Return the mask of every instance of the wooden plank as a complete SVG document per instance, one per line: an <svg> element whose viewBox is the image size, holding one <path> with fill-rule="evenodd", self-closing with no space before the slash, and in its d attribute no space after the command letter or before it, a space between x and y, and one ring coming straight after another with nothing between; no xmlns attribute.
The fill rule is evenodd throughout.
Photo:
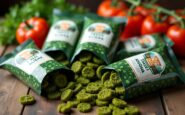
<svg viewBox="0 0 185 115"><path fill-rule="evenodd" d="M0 115L17 115L21 114L23 107L19 102L18 99L21 96L27 94L28 88L14 76L12 74L5 70L0 70L1 75L0 78L0 109ZM12 51L15 47L16 46L11 46L9 47L8 47L5 53L5 54Z"/></svg>
<svg viewBox="0 0 185 115"><path fill-rule="evenodd" d="M37 103L31 106L25 106L25 108L23 112L23 115L63 115L61 114L56 111L57 105L61 102L59 101L47 100L47 99L38 95L34 92L31 90L30 90L29 94L34 96L37 102L35 102Z"/></svg>
<svg viewBox="0 0 185 115"><path fill-rule="evenodd" d="M185 113L185 99L184 101L185 95L185 85L180 85L182 86L177 86L174 88L163 90L162 95L163 93L163 97L164 107L166 111L167 115L181 115ZM180 62L184 71L185 71L185 60L181 60Z"/></svg>
<svg viewBox="0 0 185 115"><path fill-rule="evenodd" d="M129 102L128 103L132 105L134 105L138 107L141 113L141 115L163 115L165 114L163 108L162 103L160 98L159 93L154 93L149 95L143 96L142 96L133 100Z"/></svg>

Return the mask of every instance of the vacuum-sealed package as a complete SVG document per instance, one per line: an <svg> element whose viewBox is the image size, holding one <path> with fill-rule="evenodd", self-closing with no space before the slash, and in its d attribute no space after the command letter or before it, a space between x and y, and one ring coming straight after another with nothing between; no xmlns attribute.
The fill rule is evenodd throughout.
<svg viewBox="0 0 185 115"><path fill-rule="evenodd" d="M65 87L69 81L73 80L74 78L74 73L69 69L65 66L44 53L38 50L38 48L37 48L32 40L29 40L24 43L16 48L13 52L6 55L0 58L0 67L6 70L7 70L13 74L19 79L24 82L27 86L31 87L36 93L44 96L48 96L48 94L56 92L61 88Z"/></svg>
<svg viewBox="0 0 185 115"><path fill-rule="evenodd" d="M112 20L98 19L91 19L86 17L84 23L84 27L81 36L74 53L71 61L73 61L78 58L79 55L84 52L88 52L92 53L107 64L109 64L112 60L114 54L118 45L119 40L118 38L120 34L121 31L120 31L124 25L124 23L118 22Z"/></svg>
<svg viewBox="0 0 185 115"><path fill-rule="evenodd" d="M60 13L62 14L53 14L53 23L50 29L42 50L49 55L58 61L61 62L66 65L69 64L69 63L66 64L66 61L69 61L72 55L79 37L81 32L81 28L83 25L83 18L77 18L73 15L68 14L64 14Z"/></svg>
<svg viewBox="0 0 185 115"><path fill-rule="evenodd" d="M117 58L114 60L119 60L141 53L152 50L156 48L159 48L165 46L167 44L172 45L173 43L167 38L160 34L153 34L149 35L145 35L133 37L128 39L127 41L121 42L120 43L118 50L115 57Z"/></svg>
<svg viewBox="0 0 185 115"><path fill-rule="evenodd" d="M122 83L122 84L125 89L125 98L131 98L147 93L153 92L166 87L184 83L185 81L185 77L184 73L181 69L175 56L170 46L162 46L164 47L157 48L147 52L132 56L121 60L111 64L107 66L103 69L104 74L113 72L117 74L114 75L118 77L112 77L112 81L115 82L116 80ZM111 79L111 74L109 75L103 75L102 78L103 81Z"/></svg>

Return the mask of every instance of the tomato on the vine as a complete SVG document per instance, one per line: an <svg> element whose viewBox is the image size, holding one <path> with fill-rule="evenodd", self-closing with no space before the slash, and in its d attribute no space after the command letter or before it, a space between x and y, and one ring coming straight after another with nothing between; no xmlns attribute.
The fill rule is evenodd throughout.
<svg viewBox="0 0 185 115"><path fill-rule="evenodd" d="M146 34L161 33L166 33L170 25L165 21L161 22L159 22L155 21L154 17L152 16L148 16L144 19L141 29L141 33L142 35Z"/></svg>
<svg viewBox="0 0 185 115"><path fill-rule="evenodd" d="M38 47L41 48L47 35L49 29L49 25L47 23L45 19L36 17L34 17L26 21L21 23L18 28L16 32L16 38L19 44L20 44L27 40L27 39L31 39L29 38L33 39L33 40Z"/></svg>
<svg viewBox="0 0 185 115"><path fill-rule="evenodd" d="M177 55L181 57L185 57L185 29L180 27L181 26L175 25L171 26L168 30L167 35L174 43L174 46L172 47L174 51Z"/></svg>
<svg viewBox="0 0 185 115"><path fill-rule="evenodd" d="M128 9L127 5L123 2L121 1L117 1L119 2L115 5L117 6L113 6L112 4L112 0L104 0L99 6L97 12L98 15L105 17L112 17L116 16L122 12L126 11Z"/></svg>
<svg viewBox="0 0 185 115"><path fill-rule="evenodd" d="M121 35L120 40L123 41L131 37L140 35L141 27L141 26L143 22L143 18L144 20L143 16L139 15L134 15L132 16L127 16L127 22L125 27L124 30Z"/></svg>

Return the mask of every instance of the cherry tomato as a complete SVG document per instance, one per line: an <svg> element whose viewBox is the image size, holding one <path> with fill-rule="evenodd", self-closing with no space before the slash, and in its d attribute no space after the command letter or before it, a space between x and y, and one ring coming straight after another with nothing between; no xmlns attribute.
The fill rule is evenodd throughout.
<svg viewBox="0 0 185 115"><path fill-rule="evenodd" d="M36 17L34 17L26 21L21 23L18 28L16 32L16 38L19 44L20 44L27 40L28 39L32 38L36 45L40 48L41 48L47 35L49 28L49 27L45 19Z"/></svg>
<svg viewBox="0 0 185 115"><path fill-rule="evenodd" d="M106 17L110 17L117 16L118 13L119 15L119 13L124 11L128 9L128 8L124 2L120 1L119 0L117 6L112 6L112 0L105 0L99 5L97 13L98 15Z"/></svg>
<svg viewBox="0 0 185 115"><path fill-rule="evenodd" d="M139 36L141 31L141 27L143 22L143 18L144 20L143 16L139 15L135 15L131 16L128 16L127 18L127 22L124 30L121 35L120 40L123 41L131 37L135 36Z"/></svg>
<svg viewBox="0 0 185 115"><path fill-rule="evenodd" d="M153 16L148 16L144 19L141 29L141 33L142 35L146 34L161 33L166 33L170 25L165 21L161 22L156 22Z"/></svg>
<svg viewBox="0 0 185 115"><path fill-rule="evenodd" d="M185 57L185 29L182 28L177 25L175 25L171 26L168 30L167 35L174 43L174 46L172 47L174 51L177 55L181 57Z"/></svg>

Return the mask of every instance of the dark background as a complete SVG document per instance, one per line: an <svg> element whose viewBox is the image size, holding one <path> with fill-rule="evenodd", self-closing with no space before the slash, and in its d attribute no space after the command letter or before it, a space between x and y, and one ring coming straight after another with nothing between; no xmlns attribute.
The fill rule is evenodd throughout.
<svg viewBox="0 0 185 115"><path fill-rule="evenodd" d="M90 8L90 11L96 12L96 11L98 4L103 0L65 0L71 3L78 4L76 5L81 5L85 7ZM185 8L185 0L158 0L159 2L157 3L167 8L172 9ZM12 5L18 3L22 1L27 1L25 0L1 0L0 7L0 14L1 16L5 14L7 11L8 13L8 8ZM46 1L47 3L47 0Z"/></svg>

